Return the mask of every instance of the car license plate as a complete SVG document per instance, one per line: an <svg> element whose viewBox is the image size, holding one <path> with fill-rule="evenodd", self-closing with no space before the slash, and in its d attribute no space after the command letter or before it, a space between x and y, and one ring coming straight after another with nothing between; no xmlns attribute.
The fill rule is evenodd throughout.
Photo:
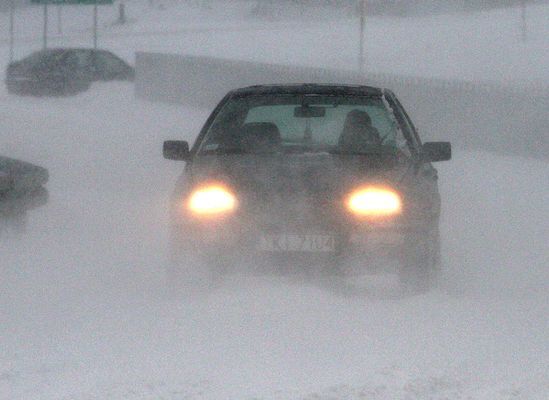
<svg viewBox="0 0 549 400"><path fill-rule="evenodd" d="M261 251L274 252L334 252L336 248L336 241L334 235L318 234L278 234L276 235L263 235L260 239L259 248Z"/></svg>

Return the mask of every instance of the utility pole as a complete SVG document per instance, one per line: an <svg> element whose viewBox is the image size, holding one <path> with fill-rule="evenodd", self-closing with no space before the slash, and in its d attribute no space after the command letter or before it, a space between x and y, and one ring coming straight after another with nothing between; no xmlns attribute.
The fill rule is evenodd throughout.
<svg viewBox="0 0 549 400"><path fill-rule="evenodd" d="M9 24L9 63L13 62L14 56L14 11L15 6L14 4L14 0L10 0Z"/></svg>
<svg viewBox="0 0 549 400"><path fill-rule="evenodd" d="M48 24L48 4L46 3L44 3L44 7L43 8L44 12L43 31L43 49L47 49L47 44Z"/></svg>
<svg viewBox="0 0 549 400"><path fill-rule="evenodd" d="M364 72L364 62L365 64L364 55L365 47L364 38L365 30L366 8L366 0L359 0L360 25L359 53L359 61L358 59L359 66L359 72L362 73Z"/></svg>
<svg viewBox="0 0 549 400"><path fill-rule="evenodd" d="M121 1L119 5L119 12L118 23L121 24L125 24L126 22L125 4L124 1Z"/></svg>
<svg viewBox="0 0 549 400"><path fill-rule="evenodd" d="M94 3L93 16L93 35L94 33L93 41L94 49L97 49L98 33L97 31L98 27L98 7L97 2Z"/></svg>
<svg viewBox="0 0 549 400"><path fill-rule="evenodd" d="M521 38L523 42L527 42L527 19L526 0L521 0Z"/></svg>
<svg viewBox="0 0 549 400"><path fill-rule="evenodd" d="M57 6L57 33L61 36L63 31L62 26L62 6L63 5L59 4Z"/></svg>

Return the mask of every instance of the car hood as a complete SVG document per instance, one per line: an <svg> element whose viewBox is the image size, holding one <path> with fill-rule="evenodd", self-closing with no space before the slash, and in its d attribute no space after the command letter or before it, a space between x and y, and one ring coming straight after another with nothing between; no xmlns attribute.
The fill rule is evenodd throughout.
<svg viewBox="0 0 549 400"><path fill-rule="evenodd" d="M0 193L4 192L10 189L10 188L12 184L11 179L8 173L0 170Z"/></svg>
<svg viewBox="0 0 549 400"><path fill-rule="evenodd" d="M44 168L22 161L0 156L0 190L3 191L11 190L18 191L26 191L36 189L46 184L49 178L48 171Z"/></svg>
<svg viewBox="0 0 549 400"><path fill-rule="evenodd" d="M397 188L404 183L411 169L409 163L398 162L396 158L378 155L359 156L337 155L326 153L307 153L305 154L249 155L203 156L196 157L190 168L191 181L196 184L208 181L220 181L233 186L236 190L261 194L291 197L299 195L308 196L315 195L316 197L325 195L330 197L339 192L345 192L358 185L373 184L381 184L390 185Z"/></svg>

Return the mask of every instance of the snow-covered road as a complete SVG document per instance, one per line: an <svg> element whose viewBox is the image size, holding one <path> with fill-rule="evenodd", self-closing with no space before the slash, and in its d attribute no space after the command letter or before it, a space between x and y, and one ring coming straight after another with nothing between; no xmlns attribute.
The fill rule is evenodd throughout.
<svg viewBox="0 0 549 400"><path fill-rule="evenodd" d="M549 390L548 361L549 357L549 252L546 245L549 234L549 164L539 161L501 157L479 152L456 152L454 161L439 166L444 207L443 240L445 269L441 286L427 295L409 298L389 299L347 291L318 282L271 276L232 277L212 294L171 300L164 296L162 270L166 255L166 200L182 164L163 161L160 150L162 140L169 138L193 138L209 111L136 101L130 84L102 84L75 98L57 99L12 97L0 89L0 151L50 168L50 204L29 214L27 234L0 238L0 400L275 399L545 399Z"/></svg>

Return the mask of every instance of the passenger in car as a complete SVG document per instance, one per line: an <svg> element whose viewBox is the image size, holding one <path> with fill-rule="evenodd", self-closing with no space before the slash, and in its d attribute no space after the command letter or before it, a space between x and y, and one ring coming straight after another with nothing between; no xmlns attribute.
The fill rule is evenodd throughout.
<svg viewBox="0 0 549 400"><path fill-rule="evenodd" d="M362 149L381 145L382 141L378 130L373 125L370 117L367 112L356 109L351 111L347 114L343 129L338 142L340 149L344 151L359 151Z"/></svg>
<svg viewBox="0 0 549 400"><path fill-rule="evenodd" d="M274 123L266 122L245 123L241 128L242 139L241 143L243 150L249 153L274 153L280 150L280 147L282 142L280 133L278 128Z"/></svg>

